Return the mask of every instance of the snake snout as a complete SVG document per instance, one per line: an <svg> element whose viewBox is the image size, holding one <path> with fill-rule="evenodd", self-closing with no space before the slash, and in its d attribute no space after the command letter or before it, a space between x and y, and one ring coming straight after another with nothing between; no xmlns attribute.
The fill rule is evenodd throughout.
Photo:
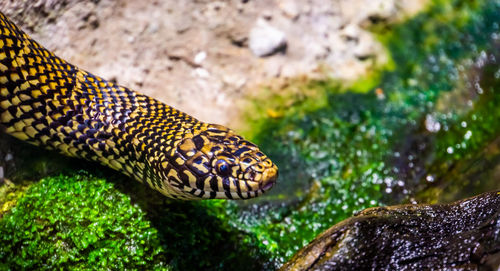
<svg viewBox="0 0 500 271"><path fill-rule="evenodd" d="M276 182L276 181L278 177L278 171L276 167L272 167L264 170L262 178L262 182L260 184L260 188L265 191L266 191L272 188Z"/></svg>

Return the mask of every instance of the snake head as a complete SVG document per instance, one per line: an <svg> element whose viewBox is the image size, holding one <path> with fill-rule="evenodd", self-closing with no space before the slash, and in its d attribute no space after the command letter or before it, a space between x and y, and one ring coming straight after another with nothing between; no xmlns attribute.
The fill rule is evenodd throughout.
<svg viewBox="0 0 500 271"><path fill-rule="evenodd" d="M251 143L224 126L212 124L208 124L200 133L183 139L177 146L177 155L185 161L178 172L179 182L176 189L184 194L180 197L197 198L212 198L247 199L259 196L274 186L278 176L278 168L255 144Z"/></svg>

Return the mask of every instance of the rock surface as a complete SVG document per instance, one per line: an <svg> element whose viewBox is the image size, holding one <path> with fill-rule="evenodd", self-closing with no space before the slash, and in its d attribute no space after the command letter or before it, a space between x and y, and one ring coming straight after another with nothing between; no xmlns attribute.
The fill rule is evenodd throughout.
<svg viewBox="0 0 500 271"><path fill-rule="evenodd" d="M152 96L205 121L237 127L241 119L239 113L248 95L257 95L256 88L263 84L303 75L316 78L332 77L342 80L354 80L366 73L375 64L384 62L386 58L382 47L366 29L371 24L381 22L391 22L421 9L426 0L306 0L199 1L168 1L148 0L140 1L118 0L9 0L0 2L0 9L26 30L39 42L67 60L91 72ZM281 33L268 49L258 53L250 43L251 29L261 20ZM277 54L264 58L257 56L270 53L283 46L283 37L286 37L286 54Z"/></svg>
<svg viewBox="0 0 500 271"><path fill-rule="evenodd" d="M298 270L479 270L500 270L500 192L491 192L450 204L434 205L406 205L387 207L370 208L332 227L320 235L308 245L300 250L281 270L285 271Z"/></svg>

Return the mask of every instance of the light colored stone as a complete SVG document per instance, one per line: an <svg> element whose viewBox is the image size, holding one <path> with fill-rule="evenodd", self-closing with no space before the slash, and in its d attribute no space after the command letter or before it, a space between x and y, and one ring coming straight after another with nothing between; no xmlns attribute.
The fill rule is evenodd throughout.
<svg viewBox="0 0 500 271"><path fill-rule="evenodd" d="M207 53L204 51L203 51L199 52L199 53L195 55L194 59L194 63L199 64L201 64L206 58L207 57Z"/></svg>
<svg viewBox="0 0 500 271"><path fill-rule="evenodd" d="M252 53L256 56L260 57L269 56L283 49L287 46L287 42L286 37L284 32L272 26L264 20L259 19L251 30L249 36L249 47Z"/></svg>
<svg viewBox="0 0 500 271"><path fill-rule="evenodd" d="M278 3L278 5L284 14L284 15L293 20L297 19L298 18L300 14L300 10L299 7L295 1L296 0L280 0Z"/></svg>
<svg viewBox="0 0 500 271"><path fill-rule="evenodd" d="M205 69L201 68L197 68L194 70L196 75L202 78L206 78L210 76L210 73Z"/></svg>

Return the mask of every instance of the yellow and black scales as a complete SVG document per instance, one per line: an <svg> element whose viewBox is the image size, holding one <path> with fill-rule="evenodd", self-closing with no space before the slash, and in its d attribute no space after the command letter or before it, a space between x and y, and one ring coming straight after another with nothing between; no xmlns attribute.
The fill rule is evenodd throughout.
<svg viewBox="0 0 500 271"><path fill-rule="evenodd" d="M6 132L19 139L50 149L56 150L67 156L78 157L99 162L147 184L167 196L179 199L200 199L217 198L244 199L259 196L274 185L278 174L277 167L255 145L222 126L202 122L159 101L86 72L56 56L33 40L0 12L0 122Z"/></svg>

